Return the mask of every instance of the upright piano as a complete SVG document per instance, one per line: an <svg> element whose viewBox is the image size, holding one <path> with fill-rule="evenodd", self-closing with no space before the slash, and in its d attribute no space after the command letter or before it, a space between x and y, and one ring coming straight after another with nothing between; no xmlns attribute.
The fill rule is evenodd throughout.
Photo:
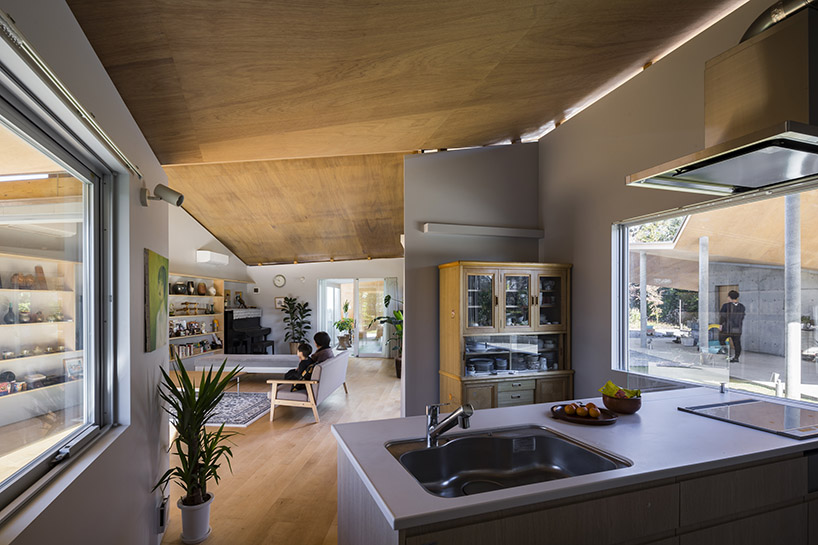
<svg viewBox="0 0 818 545"><path fill-rule="evenodd" d="M224 350L226 354L241 354L266 353L266 346L272 347L272 341L267 341L267 337L271 332L271 328L261 326L260 321L262 314L261 309L225 309Z"/></svg>

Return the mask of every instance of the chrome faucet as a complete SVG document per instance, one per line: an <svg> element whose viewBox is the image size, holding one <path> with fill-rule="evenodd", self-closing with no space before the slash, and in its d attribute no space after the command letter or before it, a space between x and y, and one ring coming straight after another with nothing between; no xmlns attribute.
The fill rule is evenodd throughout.
<svg viewBox="0 0 818 545"><path fill-rule="evenodd" d="M427 425L426 432L426 440L427 448L437 446L438 438L441 434L457 425L464 429L468 429L470 425L469 419L472 415L474 410L471 404L464 404L438 423L439 408L448 404L435 404L426 406Z"/></svg>

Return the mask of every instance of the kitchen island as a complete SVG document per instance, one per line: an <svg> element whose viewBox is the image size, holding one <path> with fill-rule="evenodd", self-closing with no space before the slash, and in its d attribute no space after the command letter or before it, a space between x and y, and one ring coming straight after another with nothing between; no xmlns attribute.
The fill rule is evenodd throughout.
<svg viewBox="0 0 818 545"><path fill-rule="evenodd" d="M617 543L674 545L718 543L818 543L818 458L811 453L818 448L818 439L796 440L679 411L677 407L724 402L752 397L742 393L693 388L645 394L641 411L633 415L620 415L616 424L609 426L585 426L553 419L550 414L551 403L475 411L468 433L527 425L544 426L584 444L631 461L630 467L453 498L441 497L428 493L386 448L385 443L424 437L424 416L332 426L338 443L338 510L339 544L378 544L437 545L467 543L612 544ZM462 435L465 430L453 429L445 435Z"/></svg>

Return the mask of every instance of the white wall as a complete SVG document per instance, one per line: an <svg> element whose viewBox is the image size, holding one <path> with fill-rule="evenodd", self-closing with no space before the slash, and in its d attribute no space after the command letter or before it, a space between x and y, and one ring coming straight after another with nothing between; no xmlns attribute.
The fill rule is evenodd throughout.
<svg viewBox="0 0 818 545"><path fill-rule="evenodd" d="M157 204L168 209L169 266L172 273L179 273L237 280L250 280L247 274L247 266L225 246L187 212L182 207L168 206L161 202ZM218 265L196 262L196 250L211 250L228 256L228 265ZM151 206L156 206L155 202L151 202Z"/></svg>
<svg viewBox="0 0 818 545"><path fill-rule="evenodd" d="M611 369L611 226L613 222L702 200L703 196L639 188L626 188L624 176L704 148L704 62L735 45L749 24L770 5L770 0L752 0L747 4L540 140L540 211L546 233L539 250L541 260L573 263L573 364L576 371L575 392L577 397L596 395L597 388L616 375Z"/></svg>
<svg viewBox="0 0 818 545"><path fill-rule="evenodd" d="M0 542L21 545L59 542L64 544L113 543L124 545L158 543L160 538L155 532L155 509L159 496L150 489L167 466L167 419L161 414L156 393L160 365L168 362L166 349L144 354L143 301L143 248L168 256L167 211L163 206L140 207L138 199L139 181L130 178L122 167L111 166L121 174L116 183L116 328L119 342L116 348L119 420L123 425L108 434L87 453L76 460L36 498L0 528ZM145 175L148 186L167 182L166 177L64 1L60 0L0 0L0 8L11 15L20 29L58 75Z"/></svg>
<svg viewBox="0 0 818 545"><path fill-rule="evenodd" d="M438 265L457 260L504 261L537 261L537 241L533 239L443 235L422 233L422 223L429 222L480 225L499 227L535 228L539 225L538 210L538 149L536 144L519 144L449 152L406 156L404 179L404 207L406 294L404 334L403 409L405 415L423 414L426 403L439 403L439 286Z"/></svg>
<svg viewBox="0 0 818 545"><path fill-rule="evenodd" d="M403 294L404 278L404 258L395 258L323 263L313 263L261 266L249 266L248 272L254 283L247 286L245 297L246 304L260 307L263 313L261 322L264 327L269 327L273 330L268 339L274 340L276 353L289 354L289 346L284 340L283 312L274 308L274 297L295 297L302 301L306 300L313 311L311 319L314 328L310 330L310 337L315 333L318 316L318 280L330 278L381 278L394 277L398 278L398 292ZM273 278L279 274L285 275L286 283L284 287L278 288L273 285ZM254 288L260 289L258 294L253 293Z"/></svg>

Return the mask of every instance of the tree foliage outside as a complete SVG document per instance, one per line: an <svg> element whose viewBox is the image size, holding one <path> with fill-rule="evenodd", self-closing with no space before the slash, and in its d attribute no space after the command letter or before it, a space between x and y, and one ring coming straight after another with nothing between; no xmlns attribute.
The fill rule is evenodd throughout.
<svg viewBox="0 0 818 545"><path fill-rule="evenodd" d="M684 320L685 314L698 311L698 292L673 288L647 285L646 290L646 301L648 322L654 325L660 325L668 327L678 327L680 322L680 307L679 302L681 301L682 320ZM640 329L640 294L639 283L629 283L629 325L631 329Z"/></svg>
<svg viewBox="0 0 818 545"><path fill-rule="evenodd" d="M643 224L635 226L629 228L629 241L640 243L652 243L671 242L675 239L683 224L687 216L683 216Z"/></svg>

